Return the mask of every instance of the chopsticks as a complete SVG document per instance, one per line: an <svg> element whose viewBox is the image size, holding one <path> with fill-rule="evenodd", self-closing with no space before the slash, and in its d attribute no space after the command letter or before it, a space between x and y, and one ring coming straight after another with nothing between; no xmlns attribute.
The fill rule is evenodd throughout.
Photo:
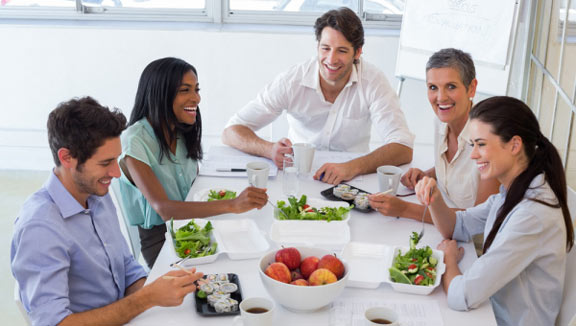
<svg viewBox="0 0 576 326"><path fill-rule="evenodd" d="M394 190L393 189L389 189L383 192L379 192L371 195L374 195L372 196L381 195L385 195L390 193Z"/></svg>
<svg viewBox="0 0 576 326"><path fill-rule="evenodd" d="M174 267L176 267L190 274L194 274L191 271L186 269L177 263L173 263L169 266ZM164 278L162 279L176 279L177 277L166 275L162 277Z"/></svg>

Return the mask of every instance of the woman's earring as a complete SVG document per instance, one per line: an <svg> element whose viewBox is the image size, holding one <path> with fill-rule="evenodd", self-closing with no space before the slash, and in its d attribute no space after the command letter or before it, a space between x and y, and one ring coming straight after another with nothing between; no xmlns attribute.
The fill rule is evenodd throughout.
<svg viewBox="0 0 576 326"><path fill-rule="evenodd" d="M471 97L469 99L472 103L474 98L472 97Z"/></svg>

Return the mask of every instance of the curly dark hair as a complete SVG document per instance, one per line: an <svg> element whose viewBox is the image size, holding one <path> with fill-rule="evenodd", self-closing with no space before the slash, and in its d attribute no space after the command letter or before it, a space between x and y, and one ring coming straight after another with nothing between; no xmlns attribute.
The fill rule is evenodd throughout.
<svg viewBox="0 0 576 326"><path fill-rule="evenodd" d="M141 75L129 124L129 126L146 117L153 129L161 149L159 160L166 156L171 160L170 153L170 143L178 134L166 134L164 130L170 130L170 126L174 126L176 132L183 136L187 150L187 157L198 160L202 159L201 139L202 135L202 121L199 105L197 109L196 122L192 125L187 125L178 121L173 110L173 104L184 75L191 71L198 77L197 71L192 65L181 59L171 57L167 57L153 61L147 65Z"/></svg>
<svg viewBox="0 0 576 326"><path fill-rule="evenodd" d="M60 167L61 163L58 157L58 150L62 148L66 148L70 151L70 155L74 158L78 160L77 170L86 162L107 139L119 137L122 132L126 127L126 118L116 107L112 110L99 104L96 100L90 97L85 97L81 98L75 98L68 101L60 103L49 115L47 125L49 142L55 165Z"/></svg>
<svg viewBox="0 0 576 326"><path fill-rule="evenodd" d="M347 40L353 45L355 52L364 45L364 30L360 19L353 10L346 7L342 7L327 12L317 19L314 26L317 41L320 41L322 32L325 27L330 27L342 33Z"/></svg>

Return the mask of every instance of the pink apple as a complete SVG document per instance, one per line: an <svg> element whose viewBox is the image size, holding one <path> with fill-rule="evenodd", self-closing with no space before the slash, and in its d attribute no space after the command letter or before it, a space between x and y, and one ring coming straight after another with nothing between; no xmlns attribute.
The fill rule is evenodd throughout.
<svg viewBox="0 0 576 326"><path fill-rule="evenodd" d="M344 274L344 266L342 262L334 255L324 255L320 260L318 264L318 269L324 268L329 270L333 272L339 280Z"/></svg>
<svg viewBox="0 0 576 326"><path fill-rule="evenodd" d="M314 256L310 256L305 258L302 262L300 266L300 270L302 275L305 279L308 279L312 273L313 272L318 268L319 258L318 258Z"/></svg>
<svg viewBox="0 0 576 326"><path fill-rule="evenodd" d="M284 263L291 271L299 267L301 262L301 256L299 251L296 248L290 247L288 248L284 248L277 251L275 255L275 261Z"/></svg>
<svg viewBox="0 0 576 326"><path fill-rule="evenodd" d="M319 268L313 272L308 280L309 284L312 286L316 286L328 284L336 282L338 280L334 273L327 269L323 268Z"/></svg>
<svg viewBox="0 0 576 326"><path fill-rule="evenodd" d="M266 268L265 273L268 276L278 281L285 283L289 283L291 282L291 278L290 271L287 266L283 263L279 262L276 262L271 264Z"/></svg>

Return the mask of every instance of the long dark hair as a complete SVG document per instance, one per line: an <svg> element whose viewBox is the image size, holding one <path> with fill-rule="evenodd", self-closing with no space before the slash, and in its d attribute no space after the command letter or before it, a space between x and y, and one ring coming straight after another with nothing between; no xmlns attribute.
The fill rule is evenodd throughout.
<svg viewBox="0 0 576 326"><path fill-rule="evenodd" d="M525 198L525 194L532 181L537 175L544 173L546 179L557 199L557 203L550 203L537 198L526 198L550 207L558 208L562 210L567 233L567 251L572 248L574 241L574 231L567 203L567 193L565 173L559 154L554 146L541 132L537 119L528 106L521 101L512 97L500 96L486 99L474 106L470 113L470 120L476 119L491 126L491 132L499 137L504 142L508 142L515 136L519 136L522 140L524 147L524 151L529 162L527 168L513 180L507 192L504 204L500 207L494 224L485 242L483 252L487 252L496 236L505 218L518 203Z"/></svg>
<svg viewBox="0 0 576 326"><path fill-rule="evenodd" d="M129 126L146 117L152 127L157 138L161 149L159 160L161 161L164 155L170 159L170 145L179 134L183 136L187 151L187 157L201 161L202 157L201 139L202 133L202 126L200 108L197 108L196 122L191 126L178 121L173 111L173 103L184 75L191 70L198 77L196 69L191 65L183 60L171 57L154 60L143 71L140 78L135 100L129 123ZM170 126L175 126L175 133L165 132L171 130Z"/></svg>

